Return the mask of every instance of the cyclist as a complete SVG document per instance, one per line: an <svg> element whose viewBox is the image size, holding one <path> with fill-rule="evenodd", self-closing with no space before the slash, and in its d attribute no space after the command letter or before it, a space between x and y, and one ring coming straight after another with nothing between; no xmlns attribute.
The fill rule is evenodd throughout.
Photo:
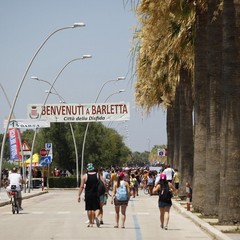
<svg viewBox="0 0 240 240"><path fill-rule="evenodd" d="M19 210L23 210L22 207L22 199L21 188L23 181L21 174L18 173L18 169L15 167L14 167L11 172L10 174L9 172L8 181L9 179L9 184L6 189L7 193L10 199L11 195L10 194L11 190L11 186L15 185L16 187L17 192L18 190L18 195L17 199L18 197L19 206Z"/></svg>

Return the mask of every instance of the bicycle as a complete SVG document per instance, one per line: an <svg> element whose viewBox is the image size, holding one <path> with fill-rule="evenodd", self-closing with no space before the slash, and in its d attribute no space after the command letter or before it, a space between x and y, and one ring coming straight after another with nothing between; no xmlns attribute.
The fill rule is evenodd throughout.
<svg viewBox="0 0 240 240"><path fill-rule="evenodd" d="M12 185L11 187L11 191L9 192L11 197L12 211L13 214L15 214L15 212L18 214L20 210L18 196L19 194L17 189L16 191L16 185Z"/></svg>

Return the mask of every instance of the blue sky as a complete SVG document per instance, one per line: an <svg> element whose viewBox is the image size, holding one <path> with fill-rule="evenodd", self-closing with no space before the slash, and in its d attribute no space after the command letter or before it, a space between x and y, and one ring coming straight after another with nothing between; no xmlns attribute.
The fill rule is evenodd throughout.
<svg viewBox="0 0 240 240"><path fill-rule="evenodd" d="M27 75L18 97L14 112L17 119L26 119L27 104L42 104L46 96L45 90L49 88L46 84L32 80L30 76L37 76L41 79L52 82L66 63L85 54L91 54L93 58L73 62L65 69L57 81L55 87L63 98L69 103L93 103L101 87L106 81L115 79L121 76L126 76L126 80L107 84L104 88L99 98L99 102L103 102L112 94L121 89L126 89L123 93L114 95L107 101L112 102L129 102L131 110L129 122L115 122L109 125L125 137L125 141L132 151L147 151L155 145L166 144L166 113L161 109L156 109L148 116L142 113L142 110L135 106L134 95L134 80L131 76L132 72L131 55L130 51L133 45L132 38L137 21L129 3L125 6L123 0L50 0L12 0L10 1L0 1L0 29L1 33L0 56L0 82L4 88L11 103L25 71L33 55L48 35L57 29L69 26L76 22L83 22L87 25L82 28L70 29L58 32L48 40L35 59ZM0 96L1 106L0 111L1 133L3 133L3 120L9 115L9 106L1 89ZM48 103L58 103L58 99L54 94L49 97Z"/></svg>

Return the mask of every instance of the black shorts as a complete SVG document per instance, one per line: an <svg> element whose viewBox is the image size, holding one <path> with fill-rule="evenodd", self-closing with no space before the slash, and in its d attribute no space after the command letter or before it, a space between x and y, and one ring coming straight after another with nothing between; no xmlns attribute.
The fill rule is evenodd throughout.
<svg viewBox="0 0 240 240"><path fill-rule="evenodd" d="M128 206L128 202L129 200L120 201L115 198L114 199L114 205L117 206Z"/></svg>
<svg viewBox="0 0 240 240"><path fill-rule="evenodd" d="M100 200L98 196L96 195L88 194L90 195L86 194L85 195L85 210L95 210L93 211L100 209Z"/></svg>

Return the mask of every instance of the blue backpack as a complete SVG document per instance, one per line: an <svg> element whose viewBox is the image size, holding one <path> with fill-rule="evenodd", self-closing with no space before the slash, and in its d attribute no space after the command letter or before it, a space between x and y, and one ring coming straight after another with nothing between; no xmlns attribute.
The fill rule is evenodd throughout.
<svg viewBox="0 0 240 240"><path fill-rule="evenodd" d="M126 186L123 184L121 184L117 189L116 193L116 197L118 201L124 201L128 200L128 195Z"/></svg>

